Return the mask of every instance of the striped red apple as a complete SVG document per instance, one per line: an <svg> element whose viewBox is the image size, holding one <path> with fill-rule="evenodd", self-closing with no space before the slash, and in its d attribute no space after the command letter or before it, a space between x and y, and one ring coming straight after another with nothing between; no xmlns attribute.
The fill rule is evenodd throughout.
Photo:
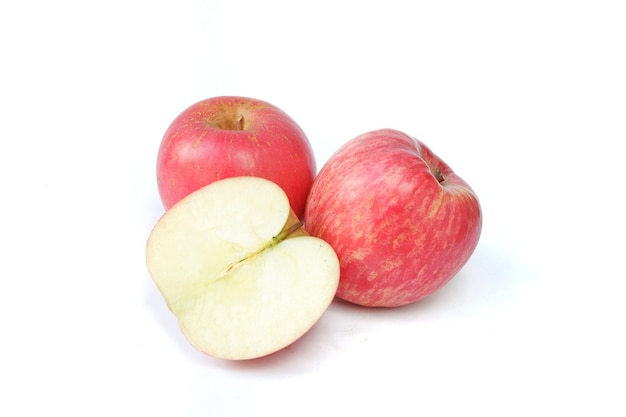
<svg viewBox="0 0 626 417"><path fill-rule="evenodd" d="M365 133L348 142L332 155L320 171L311 188L305 213L305 227L310 234L326 241L333 247L340 261L340 280L337 296L347 301L366 306L392 307L405 305L423 299L439 289L458 273L475 250L481 233L482 215L478 198L472 188L426 146L412 137L397 130L385 129Z"/></svg>
<svg viewBox="0 0 626 417"><path fill-rule="evenodd" d="M168 209L185 196L198 189L217 180L239 176L254 176L267 179L279 185L286 193L297 216L302 218L307 195L317 170L313 151L305 134L298 124L282 110L264 101L248 97L220 96L200 101L188 107L170 124L162 139L157 158L157 176L158 188L164 207Z"/></svg>

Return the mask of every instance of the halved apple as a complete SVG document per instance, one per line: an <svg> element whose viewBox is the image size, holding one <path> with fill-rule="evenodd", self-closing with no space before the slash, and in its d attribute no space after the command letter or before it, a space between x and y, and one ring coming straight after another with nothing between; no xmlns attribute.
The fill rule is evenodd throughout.
<svg viewBox="0 0 626 417"><path fill-rule="evenodd" d="M339 283L339 262L332 247L322 240L308 235L291 209L286 193L274 182L256 177L234 177L215 182L188 195L164 214L154 227L146 246L146 259L149 273L178 321L182 332L196 349L212 356L228 359L249 359L268 355L287 346L302 336L319 320L334 298Z"/></svg>

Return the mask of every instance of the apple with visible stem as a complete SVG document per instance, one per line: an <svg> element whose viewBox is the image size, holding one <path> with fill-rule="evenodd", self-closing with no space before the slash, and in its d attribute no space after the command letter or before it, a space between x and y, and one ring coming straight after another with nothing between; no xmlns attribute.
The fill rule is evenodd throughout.
<svg viewBox="0 0 626 417"><path fill-rule="evenodd" d="M254 176L268 179L279 185L286 193L297 216L302 218L308 192L317 171L315 158L310 144L304 132L292 118L280 109L266 102L248 97L220 96L200 101L185 109L169 126L162 139L157 158L157 185L163 205L167 209L188 194L216 180L238 176Z"/></svg>
<svg viewBox="0 0 626 417"><path fill-rule="evenodd" d="M464 266L478 244L482 225L482 214L478 198L470 186L457 175L452 169L421 142L397 130L382 129L363 134L346 143L332 155L320 171L311 188L305 214L305 224L309 233L326 241L335 249L341 265L341 274L337 297L347 301L366 306L395 307L415 302L428 296L443 286Z"/></svg>
<svg viewBox="0 0 626 417"><path fill-rule="evenodd" d="M261 357L282 349L301 337L319 320L334 298L339 280L339 262L331 246L322 240L308 235L290 206L286 193L272 181L256 177L232 177L216 181L186 196L166 212L153 228L146 246L146 261L150 275L163 296L169 308L177 318L182 331L191 344L200 351L215 357L237 360Z"/></svg>

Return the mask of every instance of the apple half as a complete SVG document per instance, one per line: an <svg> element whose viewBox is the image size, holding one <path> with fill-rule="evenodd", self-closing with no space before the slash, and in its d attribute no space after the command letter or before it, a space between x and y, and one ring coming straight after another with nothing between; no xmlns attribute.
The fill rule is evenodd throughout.
<svg viewBox="0 0 626 417"><path fill-rule="evenodd" d="M339 261L332 247L321 239L308 235L291 209L287 195L279 186L268 180L256 177L234 177L214 182L190 194L178 202L161 217L150 234L146 249L146 262L150 274L189 342L198 350L212 356L227 359L250 359L265 356L286 347L306 333L320 318L333 300L339 283Z"/></svg>

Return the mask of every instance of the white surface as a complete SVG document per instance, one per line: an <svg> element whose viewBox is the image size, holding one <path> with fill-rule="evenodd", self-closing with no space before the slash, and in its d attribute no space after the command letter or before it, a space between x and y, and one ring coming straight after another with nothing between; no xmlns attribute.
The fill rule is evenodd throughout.
<svg viewBox="0 0 626 417"><path fill-rule="evenodd" d="M624 332L625 248L623 144L626 134L626 15L620 1L434 2L385 2L189 1L7 2L0 5L0 182L1 304L0 381L3 385L0 415L133 416L342 415L419 415L432 416L625 415L626 368ZM154 163L161 136L173 118L194 101L221 94L247 95L267 100L289 113L307 132L321 165L339 145L362 132L381 127L395 127L423 140L473 186L481 199L485 218L480 246L462 272L446 287L424 302L396 310L367 310L336 302L311 332L284 352L253 362L231 363L202 356L187 344L143 265L145 240L162 211L155 184Z"/></svg>

